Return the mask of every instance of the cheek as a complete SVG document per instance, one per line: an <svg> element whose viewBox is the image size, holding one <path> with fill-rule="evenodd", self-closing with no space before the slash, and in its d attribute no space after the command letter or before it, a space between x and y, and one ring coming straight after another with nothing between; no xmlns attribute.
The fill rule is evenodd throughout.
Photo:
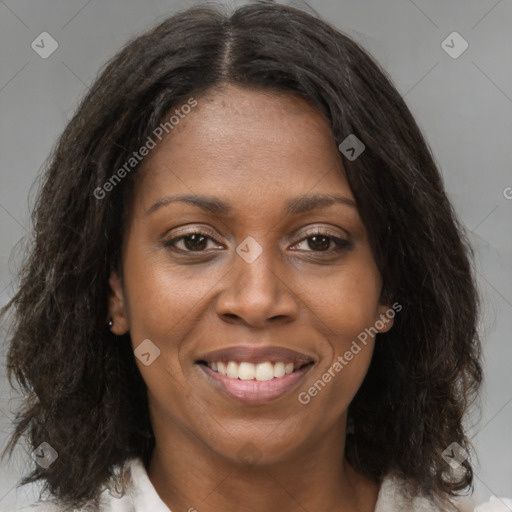
<svg viewBox="0 0 512 512"><path fill-rule="evenodd" d="M134 340L140 338L154 338L167 345L174 340L181 338L181 333L185 333L190 326L196 325L198 319L194 317L195 311L200 310L201 300L206 297L213 284L220 276L216 278L216 274L206 267L203 271L204 277L198 276L198 266L185 267L173 265L166 256L164 249L154 252L147 252L133 248L128 245L124 267L126 292L129 302L127 306L130 323L130 331Z"/></svg>
<svg viewBox="0 0 512 512"><path fill-rule="evenodd" d="M372 256L369 250L347 260L346 265L325 281L324 286L313 288L317 291L312 294L308 305L314 312L319 330L321 329L330 353L324 352L324 361L319 370L314 389L310 388L307 392L323 394L317 405L331 403L333 420L342 413L351 401L365 378L373 353L375 332L373 328L378 317L381 282L379 273Z"/></svg>
<svg viewBox="0 0 512 512"><path fill-rule="evenodd" d="M149 339L161 352L148 366L136 357L136 362L143 379L147 386L151 409L160 411L165 416L170 414L167 403L186 404L191 390L186 386L186 382L180 362L179 355L182 342L198 324L194 310L209 288L200 286L190 286L190 276L185 272L172 267L165 259L165 251L151 252L137 249L128 245L124 265L125 286L130 334L133 348L136 349L143 340ZM173 416L172 421L178 421Z"/></svg>
<svg viewBox="0 0 512 512"><path fill-rule="evenodd" d="M309 398L309 405L324 417L326 424L335 424L346 411L360 387L366 375L371 359L373 346L370 342L367 346L361 347L361 351L356 354L349 351L351 359L347 359L345 353L337 355L329 367L321 371L316 379L299 399L303 403Z"/></svg>
<svg viewBox="0 0 512 512"><path fill-rule="evenodd" d="M133 348L136 349L143 340L149 339L160 351L158 357L148 367L139 360L135 360L151 394L157 398L156 403L163 403L172 396L175 403L185 400L189 392L182 365L183 357L183 349L188 339L200 336L201 327L204 323L205 305L212 288L221 279L223 274L208 267L173 265L163 249L156 251L149 251L138 248L136 243L128 240L124 262L124 271L130 334Z"/></svg>
<svg viewBox="0 0 512 512"><path fill-rule="evenodd" d="M366 375L372 358L374 346L373 330L380 292L379 281L371 277L371 273L351 271L340 274L337 279L332 280L326 293L320 295L312 300L319 306L314 315L320 320L318 324L326 340L323 361L314 380L308 389L300 390L306 393L299 400L316 402L310 406L321 410L328 424L335 423L347 408L359 389Z"/></svg>
<svg viewBox="0 0 512 512"><path fill-rule="evenodd" d="M311 295L308 306L314 311L316 316L324 327L324 334L330 341L336 353L344 353L350 346L353 340L357 340L359 335L374 326L378 318L381 287L380 276L372 258L358 254L346 266L325 280L324 286L310 289L316 289L315 293Z"/></svg>

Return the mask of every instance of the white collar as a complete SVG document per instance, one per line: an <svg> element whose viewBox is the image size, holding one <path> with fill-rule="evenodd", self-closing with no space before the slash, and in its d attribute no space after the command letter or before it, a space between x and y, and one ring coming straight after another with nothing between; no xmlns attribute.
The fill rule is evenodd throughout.
<svg viewBox="0 0 512 512"><path fill-rule="evenodd" d="M137 457L126 460L124 464L125 469L129 478L126 488L126 493L119 497L116 493L111 490L112 486L107 484L101 494L99 510L103 512L171 512L159 496L150 480L145 467L141 458Z"/></svg>
<svg viewBox="0 0 512 512"><path fill-rule="evenodd" d="M105 498L104 505L101 509L110 512L172 512L161 499L150 480L145 467L141 458L133 458L126 461L126 466L130 473L132 482L127 488L127 493L121 498L115 498L105 490L104 494ZM374 512L409 512L413 511L422 512L427 512L436 510L425 498L415 498L412 503L407 503L404 499L399 480L391 476L386 476L381 484Z"/></svg>

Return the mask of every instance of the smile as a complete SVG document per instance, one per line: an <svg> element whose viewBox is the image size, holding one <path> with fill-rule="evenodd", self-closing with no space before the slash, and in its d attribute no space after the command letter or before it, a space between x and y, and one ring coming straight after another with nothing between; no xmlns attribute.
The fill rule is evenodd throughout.
<svg viewBox="0 0 512 512"><path fill-rule="evenodd" d="M313 362L299 364L279 362L272 363L269 361L256 364L247 362L237 363L233 361L227 362L208 363L201 361L197 363L210 385L230 398L248 404L262 404L277 399L297 386L313 366Z"/></svg>
<svg viewBox="0 0 512 512"><path fill-rule="evenodd" d="M240 362L231 361L227 362L218 362L206 363L210 369L232 379L266 381L276 378L280 378L296 371L307 364L302 363L284 362L280 361L273 363L269 361L256 364L249 362Z"/></svg>

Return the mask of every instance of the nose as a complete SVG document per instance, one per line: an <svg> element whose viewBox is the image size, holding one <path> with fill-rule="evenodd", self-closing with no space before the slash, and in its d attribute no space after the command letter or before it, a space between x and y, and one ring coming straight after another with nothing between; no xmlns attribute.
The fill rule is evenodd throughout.
<svg viewBox="0 0 512 512"><path fill-rule="evenodd" d="M242 323L249 326L260 327L265 326L269 321L287 323L296 318L298 310L298 296L293 292L294 288L290 271L285 270L277 255L267 248L253 261L244 258L237 253L233 255L232 267L221 282L223 287L218 297L216 306L217 314L225 321L229 323Z"/></svg>

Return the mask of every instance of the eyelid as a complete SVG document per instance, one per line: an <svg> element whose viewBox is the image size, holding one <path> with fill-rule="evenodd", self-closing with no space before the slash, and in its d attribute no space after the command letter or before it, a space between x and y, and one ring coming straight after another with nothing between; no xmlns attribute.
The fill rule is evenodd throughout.
<svg viewBox="0 0 512 512"><path fill-rule="evenodd" d="M309 228L300 236L304 237L302 238L317 235L328 235L333 237L337 237L344 236L348 237L348 235L344 230L344 235L342 235L338 232L334 232L334 228L330 228L326 226L316 226L313 228Z"/></svg>
<svg viewBox="0 0 512 512"><path fill-rule="evenodd" d="M195 234L200 234L205 235L212 238L215 242L218 235L213 233L214 232L203 226L197 227L191 226L193 227L176 228L176 230L169 230L169 232L166 232L162 238L165 239L168 235L170 231L173 231L172 239L177 238L181 236L185 236Z"/></svg>

